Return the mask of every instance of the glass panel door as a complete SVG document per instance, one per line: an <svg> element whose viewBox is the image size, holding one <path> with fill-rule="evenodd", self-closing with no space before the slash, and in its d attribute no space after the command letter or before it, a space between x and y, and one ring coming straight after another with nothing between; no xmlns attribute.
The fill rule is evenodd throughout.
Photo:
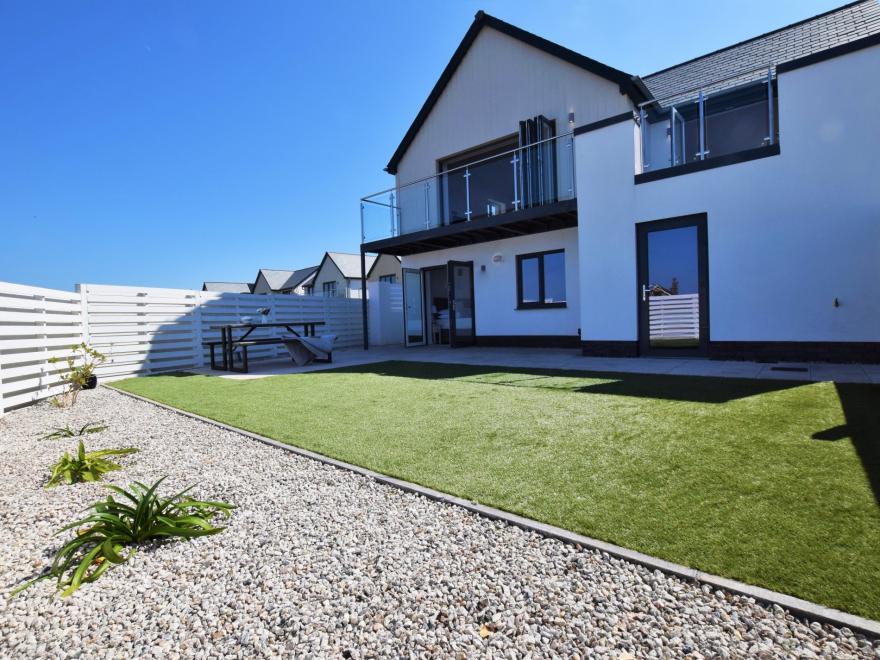
<svg viewBox="0 0 880 660"><path fill-rule="evenodd" d="M640 327L640 347L643 354L697 355L705 352L707 344L707 286L705 226L705 216L645 223L638 226Z"/></svg>
<svg viewBox="0 0 880 660"><path fill-rule="evenodd" d="M406 346L425 345L425 326L423 313L422 274L420 270L412 269L403 269L404 322L405 326L405 340Z"/></svg>
<svg viewBox="0 0 880 660"><path fill-rule="evenodd" d="M473 344L475 339L475 321L473 275L473 262L467 262L449 261L447 265L449 284L450 318L450 345L454 347Z"/></svg>

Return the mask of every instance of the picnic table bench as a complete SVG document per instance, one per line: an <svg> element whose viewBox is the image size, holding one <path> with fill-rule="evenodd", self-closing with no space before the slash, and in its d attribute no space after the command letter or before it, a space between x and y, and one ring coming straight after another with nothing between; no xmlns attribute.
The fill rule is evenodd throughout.
<svg viewBox="0 0 880 660"><path fill-rule="evenodd" d="M237 371L243 373L248 373L248 347L273 344L282 344L292 337L258 337L250 338L251 333L258 328L284 328L292 334L293 338L316 337L316 327L325 325L325 321L304 321L306 322L254 323L239 323L210 326L210 330L220 330L220 339L201 342L203 346L209 348L211 369L216 370ZM236 369L234 363L234 356L236 349L240 349L242 360L241 369ZM222 350L222 361L218 364L215 351L218 345ZM233 335L233 330L244 330L243 334L236 339ZM294 326L302 326L302 335L295 330ZM330 353L326 361L332 361L332 353Z"/></svg>

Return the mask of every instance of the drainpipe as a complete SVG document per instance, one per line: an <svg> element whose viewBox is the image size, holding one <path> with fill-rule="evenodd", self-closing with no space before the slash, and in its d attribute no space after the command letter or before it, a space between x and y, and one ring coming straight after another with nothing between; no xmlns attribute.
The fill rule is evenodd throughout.
<svg viewBox="0 0 880 660"><path fill-rule="evenodd" d="M363 346L364 350L369 350L368 323L368 309L367 290L366 267L365 253L362 249L360 254L361 272L362 298L362 313L363 335Z"/></svg>

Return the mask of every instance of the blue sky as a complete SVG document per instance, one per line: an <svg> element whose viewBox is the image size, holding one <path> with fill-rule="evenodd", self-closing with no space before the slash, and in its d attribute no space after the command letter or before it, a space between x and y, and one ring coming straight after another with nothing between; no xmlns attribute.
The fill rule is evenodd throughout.
<svg viewBox="0 0 880 660"><path fill-rule="evenodd" d="M358 198L393 183L382 170L479 8L623 71L645 74L842 4L819 0L728 0L651 3L549 1L419 2L61 2L0 0L0 237L0 280L68 289L81 282L197 288L204 279L253 280L258 267L295 268L317 263L325 250L356 251L359 240Z"/></svg>

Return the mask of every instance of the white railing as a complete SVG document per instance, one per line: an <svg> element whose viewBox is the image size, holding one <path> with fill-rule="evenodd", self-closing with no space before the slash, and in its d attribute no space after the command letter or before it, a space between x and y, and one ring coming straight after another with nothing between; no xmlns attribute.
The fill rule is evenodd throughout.
<svg viewBox="0 0 880 660"><path fill-rule="evenodd" d="M699 339L699 294L682 294L681 295L653 296L649 298L649 315L650 337L654 339Z"/></svg>
<svg viewBox="0 0 880 660"><path fill-rule="evenodd" d="M60 377L65 363L53 364L49 360L54 357L65 359L70 353L70 347L84 341L108 357L96 372L104 380L205 366L209 356L201 342L219 338L219 331L210 328L215 325L240 322L242 316L259 317L258 308L270 308L269 320L279 322L325 321L319 332L338 335L336 346L341 348L359 345L362 340L362 312L360 299L332 298L278 294L246 294L207 292L192 290L83 284L77 286L77 293L0 282L0 414L9 409L58 394L62 389ZM253 346L248 360L272 359L288 355L282 345ZM278 331L268 328L257 332L262 335Z"/></svg>

